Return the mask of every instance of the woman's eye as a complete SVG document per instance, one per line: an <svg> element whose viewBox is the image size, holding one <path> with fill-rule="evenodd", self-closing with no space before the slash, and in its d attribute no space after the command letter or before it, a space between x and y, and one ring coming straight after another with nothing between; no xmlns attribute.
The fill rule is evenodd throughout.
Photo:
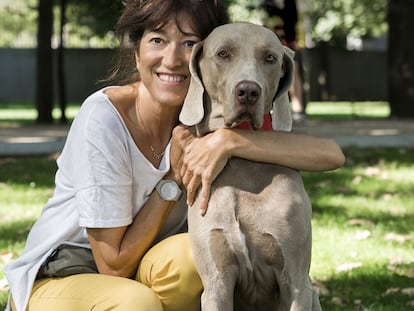
<svg viewBox="0 0 414 311"><path fill-rule="evenodd" d="M191 48L198 42L194 41L188 40L190 41L187 41L183 44L187 47Z"/></svg>
<svg viewBox="0 0 414 311"><path fill-rule="evenodd" d="M265 61L266 59L266 62L271 64L276 63L277 59L274 55L270 54L268 56L267 54Z"/></svg>
<svg viewBox="0 0 414 311"><path fill-rule="evenodd" d="M157 37L153 38L150 40L150 41L156 44L158 44L162 43L162 39Z"/></svg>

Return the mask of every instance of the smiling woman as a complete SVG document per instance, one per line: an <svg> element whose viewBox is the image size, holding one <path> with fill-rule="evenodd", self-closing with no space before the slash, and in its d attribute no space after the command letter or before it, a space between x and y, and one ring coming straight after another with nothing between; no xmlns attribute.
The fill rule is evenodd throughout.
<svg viewBox="0 0 414 311"><path fill-rule="evenodd" d="M187 236L176 234L185 231L186 205L172 209L179 196L181 179L177 168L183 151L180 144L172 145L171 134L178 121L178 113L187 91L189 82L188 60L193 45L204 38L214 27L227 22L227 15L223 6L217 1L149 0L130 0L127 4L118 24L118 33L127 47L128 57L122 59L128 66L116 69L117 77L128 77L129 83L104 88L86 99L73 122L61 155L57 160L56 189L31 230L21 257L7 265L4 271L11 290L10 302L7 308L14 310L89 310L96 309L141 310L199 310L201 283L193 264ZM38 271L59 256L62 243L91 249L99 274L79 274L56 279L54 275L39 275ZM169 186L168 191L161 184L166 182ZM51 228L56 228L53 235L48 234ZM174 269L166 269L166 265Z"/></svg>

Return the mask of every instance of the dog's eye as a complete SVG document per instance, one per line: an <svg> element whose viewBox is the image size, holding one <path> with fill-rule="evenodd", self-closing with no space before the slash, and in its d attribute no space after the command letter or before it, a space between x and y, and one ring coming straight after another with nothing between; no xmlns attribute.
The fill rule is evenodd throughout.
<svg viewBox="0 0 414 311"><path fill-rule="evenodd" d="M223 58L229 58L230 55L229 54L226 50L220 50L217 54L218 57Z"/></svg>
<svg viewBox="0 0 414 311"><path fill-rule="evenodd" d="M275 56L271 54L269 54L268 56L267 54L265 61L270 64L273 64L277 62L277 60L276 56Z"/></svg>

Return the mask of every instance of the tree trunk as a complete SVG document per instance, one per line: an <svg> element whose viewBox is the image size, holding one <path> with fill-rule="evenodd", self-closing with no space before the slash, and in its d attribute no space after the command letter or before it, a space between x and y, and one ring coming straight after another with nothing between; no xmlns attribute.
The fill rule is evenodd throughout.
<svg viewBox="0 0 414 311"><path fill-rule="evenodd" d="M388 65L389 79L388 84L389 98L391 110L391 117L396 118L414 118L414 60L413 55L414 47L414 43L412 31L414 28L414 0L388 0L388 14L389 34L388 57Z"/></svg>
<svg viewBox="0 0 414 311"><path fill-rule="evenodd" d="M52 111L53 107L53 54L51 44L51 40L53 29L53 0L39 0L38 10L39 12L38 20L37 43L36 66L36 104L38 115L37 122L48 124L53 123Z"/></svg>
<svg viewBox="0 0 414 311"><path fill-rule="evenodd" d="M58 50L58 57L57 61L58 71L58 92L59 104L61 112L61 117L60 122L63 124L67 123L67 120L65 112L67 104L66 89L66 84L64 64L64 53L65 49L64 44L64 27L66 23L66 0L60 0L60 42Z"/></svg>

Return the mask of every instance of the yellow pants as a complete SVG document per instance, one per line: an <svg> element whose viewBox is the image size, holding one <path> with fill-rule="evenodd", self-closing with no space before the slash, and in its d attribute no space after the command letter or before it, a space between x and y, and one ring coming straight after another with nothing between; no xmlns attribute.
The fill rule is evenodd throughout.
<svg viewBox="0 0 414 311"><path fill-rule="evenodd" d="M136 277L136 280L99 274L82 274L53 279L43 279L35 282L29 302L28 311L46 311L50 310L57 311L108 310L139 311L174 311L187 311L200 310L200 297L202 289L202 284L194 265L189 241L188 234L178 234L162 241L149 250L140 263Z"/></svg>

